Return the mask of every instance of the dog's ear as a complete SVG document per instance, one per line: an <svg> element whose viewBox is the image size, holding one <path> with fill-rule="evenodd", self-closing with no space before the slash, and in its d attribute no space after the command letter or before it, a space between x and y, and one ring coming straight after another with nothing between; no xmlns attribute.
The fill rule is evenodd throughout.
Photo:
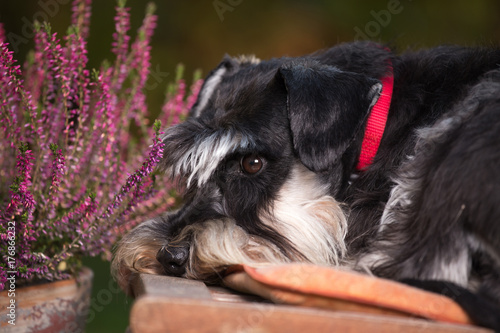
<svg viewBox="0 0 500 333"><path fill-rule="evenodd" d="M242 67L258 63L260 60L253 55L236 57L232 57L226 54L216 68L211 71L205 79L198 95L197 100L191 109L189 115L192 117L198 117L202 111L207 104L207 103L218 87L223 77L230 75L238 71Z"/></svg>
<svg viewBox="0 0 500 333"><path fill-rule="evenodd" d="M380 94L382 86L378 80L372 79L360 74L342 71L332 66L321 64L315 61L303 61L284 65L278 70L278 76L282 78L287 91L287 109L293 140L294 150L304 165L313 171L318 172L326 171L336 164L363 126L371 109L376 102Z"/></svg>

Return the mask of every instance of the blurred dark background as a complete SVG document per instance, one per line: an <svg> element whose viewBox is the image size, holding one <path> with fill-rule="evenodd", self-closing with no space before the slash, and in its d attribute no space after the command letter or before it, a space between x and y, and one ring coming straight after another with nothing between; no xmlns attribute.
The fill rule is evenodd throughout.
<svg viewBox="0 0 500 333"><path fill-rule="evenodd" d="M184 63L188 80L194 70L200 68L205 74L218 63L225 53L232 55L254 54L261 58L301 55L342 42L358 39L368 39L391 43L399 49L430 47L438 44L489 45L500 45L500 1L494 0L379 0L375 1L289 0L194 0L188 1L156 0L158 23L153 39L152 60L152 70L155 74L148 82L148 104L152 115L158 114L163 102L166 85L175 78L175 68L178 63ZM34 20L50 20L54 31L64 34L70 22L71 5L69 0L49 0L15 1L0 0L0 17L18 59L22 62L27 52L33 46L31 25ZM95 271L94 306L95 315L88 325L87 332L124 332L127 325L129 309L132 301L117 291L109 274L109 264L98 259L90 258L85 261ZM115 0L95 0L93 4L89 45L89 67L98 67L104 59L113 60L111 49ZM146 1L130 0L126 3L131 8L132 36L140 24L144 15Z"/></svg>

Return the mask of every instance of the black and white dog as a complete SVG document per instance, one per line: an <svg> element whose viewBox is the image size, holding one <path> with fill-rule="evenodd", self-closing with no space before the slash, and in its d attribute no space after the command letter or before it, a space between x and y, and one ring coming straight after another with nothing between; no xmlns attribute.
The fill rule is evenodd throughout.
<svg viewBox="0 0 500 333"><path fill-rule="evenodd" d="M453 296L479 324L500 329L500 219L500 49L447 46L397 55L386 47L370 42L355 42L341 45L303 57L260 61L252 57L226 58L209 74L187 121L166 130L163 140L166 145L162 167L181 184L185 194L185 205L177 211L140 224L121 241L113 262L123 286L131 272L148 272L211 280L233 264L308 262L320 265L345 265L383 277L403 281Z"/></svg>

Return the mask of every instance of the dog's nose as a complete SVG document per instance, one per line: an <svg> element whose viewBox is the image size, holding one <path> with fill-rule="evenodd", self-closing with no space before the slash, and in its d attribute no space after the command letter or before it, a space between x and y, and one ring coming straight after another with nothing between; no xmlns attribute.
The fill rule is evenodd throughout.
<svg viewBox="0 0 500 333"><path fill-rule="evenodd" d="M181 276L185 273L186 269L186 265L189 255L189 245L186 243L180 243L182 244L169 245L162 247L158 252L156 258L162 265L168 275L175 276Z"/></svg>

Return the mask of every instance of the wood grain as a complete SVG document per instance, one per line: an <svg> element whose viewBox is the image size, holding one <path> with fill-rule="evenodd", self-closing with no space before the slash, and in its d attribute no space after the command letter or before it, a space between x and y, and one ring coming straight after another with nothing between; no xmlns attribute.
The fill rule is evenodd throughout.
<svg viewBox="0 0 500 333"><path fill-rule="evenodd" d="M202 282L170 277L141 274L134 283L133 288L137 297L130 313L130 330L134 333L177 332L209 332L232 333L236 332L255 333L280 332L300 333L307 332L403 332L407 333L420 332L435 332L439 333L458 332L491 332L474 326L439 323L417 318L402 318L397 316L366 314L344 311L331 311L287 305L275 305L256 297L238 293L219 287L207 287Z"/></svg>

